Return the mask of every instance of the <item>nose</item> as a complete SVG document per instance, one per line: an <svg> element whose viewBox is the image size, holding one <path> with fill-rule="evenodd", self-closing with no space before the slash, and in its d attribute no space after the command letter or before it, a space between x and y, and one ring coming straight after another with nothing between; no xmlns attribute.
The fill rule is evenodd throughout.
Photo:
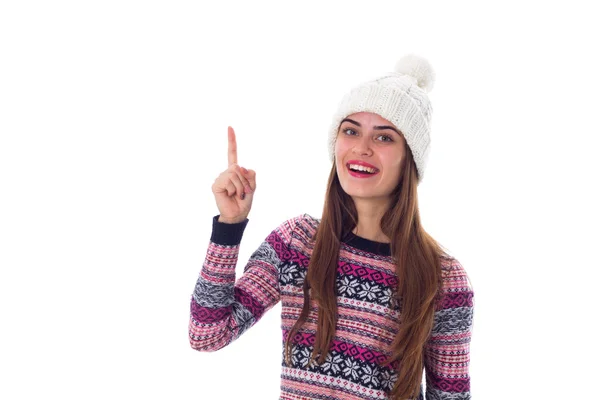
<svg viewBox="0 0 600 400"><path fill-rule="evenodd" d="M369 144L369 138L366 134L363 138L356 143L352 150L354 154L368 156L372 155L372 151Z"/></svg>

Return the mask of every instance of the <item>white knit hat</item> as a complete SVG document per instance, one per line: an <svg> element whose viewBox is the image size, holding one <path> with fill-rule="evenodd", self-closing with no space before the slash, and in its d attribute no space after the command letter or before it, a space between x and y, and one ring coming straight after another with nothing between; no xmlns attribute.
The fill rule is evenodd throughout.
<svg viewBox="0 0 600 400"><path fill-rule="evenodd" d="M401 131L413 155L418 171L418 183L422 181L430 147L430 125L432 110L427 94L433 87L435 75L430 63L426 59L413 54L402 57L397 63L395 71L373 81L367 82L353 89L343 98L333 119L329 134L328 142L330 154L330 159L333 163L335 148L335 143L341 121L349 115L359 112L371 112L379 115L392 123Z"/></svg>

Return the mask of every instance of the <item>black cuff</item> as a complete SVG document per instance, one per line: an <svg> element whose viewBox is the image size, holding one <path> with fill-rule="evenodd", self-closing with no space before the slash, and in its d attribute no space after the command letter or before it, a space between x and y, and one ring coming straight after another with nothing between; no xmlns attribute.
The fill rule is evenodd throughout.
<svg viewBox="0 0 600 400"><path fill-rule="evenodd" d="M210 240L214 243L222 245L237 245L241 243L242 236L249 219L247 218L242 222L230 224L217 221L220 215L216 215L213 219L212 235Z"/></svg>

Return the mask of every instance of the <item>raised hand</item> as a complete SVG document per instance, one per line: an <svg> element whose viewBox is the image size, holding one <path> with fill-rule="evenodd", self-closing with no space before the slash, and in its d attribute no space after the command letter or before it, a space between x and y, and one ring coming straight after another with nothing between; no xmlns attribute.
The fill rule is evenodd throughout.
<svg viewBox="0 0 600 400"><path fill-rule="evenodd" d="M242 222L246 219L250 211L254 194L256 187L256 175L255 171L240 167L237 163L237 146L235 133L232 127L228 127L228 168L218 176L212 186L212 190L220 213L219 222L232 223Z"/></svg>

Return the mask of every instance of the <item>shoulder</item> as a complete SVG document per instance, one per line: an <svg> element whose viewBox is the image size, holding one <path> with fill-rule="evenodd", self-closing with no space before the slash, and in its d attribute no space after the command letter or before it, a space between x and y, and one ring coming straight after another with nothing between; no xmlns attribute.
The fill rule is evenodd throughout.
<svg viewBox="0 0 600 400"><path fill-rule="evenodd" d="M305 213L297 217L301 222L303 226L316 230L319 225L322 219L314 217L307 213Z"/></svg>
<svg viewBox="0 0 600 400"><path fill-rule="evenodd" d="M306 213L303 213L286 220L277 227L276 230L284 239L288 244L290 242L293 236L300 236L308 239L312 239L320 222L320 220Z"/></svg>
<svg viewBox="0 0 600 400"><path fill-rule="evenodd" d="M445 286L459 288L467 288L472 289L466 269L463 266L456 258L446 253L444 253L440 256L442 280Z"/></svg>
<svg viewBox="0 0 600 400"><path fill-rule="evenodd" d="M299 215L288 220L287 222L290 226L294 226L295 230L297 231L299 230L305 232L308 236L312 237L316 231L321 221L321 219L316 218L311 215L307 213L304 213Z"/></svg>
<svg viewBox="0 0 600 400"><path fill-rule="evenodd" d="M315 229L317 228L321 220L314 217L306 213L305 213L295 216L284 221L279 227L286 227L290 228L290 227L294 229L298 227L311 227Z"/></svg>
<svg viewBox="0 0 600 400"><path fill-rule="evenodd" d="M449 306L448 301L456 306L458 305L467 306L472 306L473 289L466 270L460 262L454 257L445 253L440 256L441 266L441 276L442 280L441 285L442 303L441 307L446 308Z"/></svg>
<svg viewBox="0 0 600 400"><path fill-rule="evenodd" d="M445 254L441 256L442 276L442 283L434 317L434 323L429 341L430 349L440 348L440 346L454 347L453 354L459 357L464 357L465 351L468 352L468 347L465 348L470 340L474 312L473 293L466 271L462 264L454 257Z"/></svg>

